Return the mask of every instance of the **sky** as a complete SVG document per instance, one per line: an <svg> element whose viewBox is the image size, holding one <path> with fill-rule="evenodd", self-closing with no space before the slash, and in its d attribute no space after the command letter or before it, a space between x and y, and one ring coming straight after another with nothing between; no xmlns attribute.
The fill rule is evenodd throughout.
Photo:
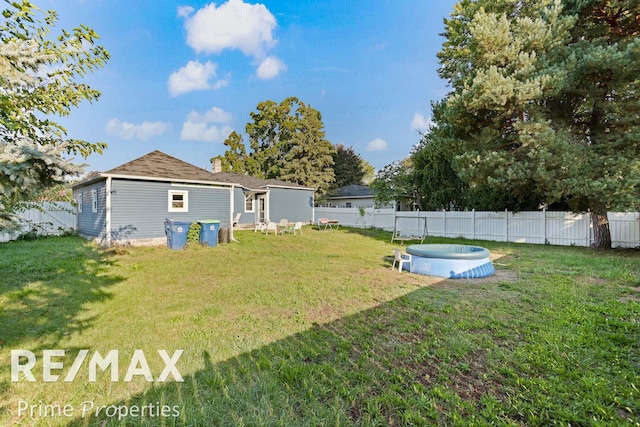
<svg viewBox="0 0 640 427"><path fill-rule="evenodd" d="M56 10L60 17L53 33L83 24L95 30L111 58L106 66L87 76L84 81L103 94L96 103L84 103L67 117L56 120L67 127L68 137L109 144L103 154L74 159L86 164L85 171L106 171L155 150L159 150L200 167L210 169L209 158L225 153L224 141L232 130L242 134L259 102L270 100L278 103L288 97L294 96L321 112L327 141L352 148L376 169L406 157L430 122L431 102L441 99L447 94L446 83L438 77L437 53L442 45L443 19L450 16L455 0L264 0L255 3L248 0L209 1L105 0L35 0L38 8Z"/></svg>

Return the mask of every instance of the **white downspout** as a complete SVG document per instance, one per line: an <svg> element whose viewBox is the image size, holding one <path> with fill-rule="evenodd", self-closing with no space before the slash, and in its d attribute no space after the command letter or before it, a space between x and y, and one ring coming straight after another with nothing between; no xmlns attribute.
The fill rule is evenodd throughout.
<svg viewBox="0 0 640 427"><path fill-rule="evenodd" d="M265 194L265 222L268 223L271 221L270 214L270 192L268 188Z"/></svg>
<svg viewBox="0 0 640 427"><path fill-rule="evenodd" d="M105 222L106 242L107 246L111 246L111 190L112 178L107 176L106 181L106 200L105 204L106 204Z"/></svg>
<svg viewBox="0 0 640 427"><path fill-rule="evenodd" d="M238 242L234 237L234 227L233 223L234 217L235 195L235 185L232 185L230 189L230 216L229 214L230 222L230 241Z"/></svg>

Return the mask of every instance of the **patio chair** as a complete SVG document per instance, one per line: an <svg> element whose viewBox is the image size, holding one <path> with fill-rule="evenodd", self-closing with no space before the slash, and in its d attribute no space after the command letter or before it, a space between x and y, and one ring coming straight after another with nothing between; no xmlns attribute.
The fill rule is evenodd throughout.
<svg viewBox="0 0 640 427"><path fill-rule="evenodd" d="M241 213L236 213L236 214L231 225L235 227L238 223L241 215Z"/></svg>
<svg viewBox="0 0 640 427"><path fill-rule="evenodd" d="M409 269L411 269L411 255L405 253L398 249L393 249L394 255L394 261L391 269L395 269L396 262L398 265L398 270L401 274L402 272L402 268L405 263L409 263Z"/></svg>
<svg viewBox="0 0 640 427"><path fill-rule="evenodd" d="M296 222L293 229L293 234L296 235L296 232L299 231L300 231L300 234L303 235L302 231L302 227L303 223L301 222Z"/></svg>
<svg viewBox="0 0 640 427"><path fill-rule="evenodd" d="M288 230L289 226L289 220L284 218L280 220L280 221L277 225L277 227L280 233L283 234L284 234L284 232Z"/></svg>
<svg viewBox="0 0 640 427"><path fill-rule="evenodd" d="M268 235L269 233L269 231L273 231L277 236L278 232L278 224L274 222L270 221L267 224L265 231L265 234Z"/></svg>

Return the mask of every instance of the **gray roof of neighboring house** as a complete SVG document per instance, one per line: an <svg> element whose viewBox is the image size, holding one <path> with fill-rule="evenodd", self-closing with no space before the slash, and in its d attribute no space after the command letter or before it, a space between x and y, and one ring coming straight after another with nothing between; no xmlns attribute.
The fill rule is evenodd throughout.
<svg viewBox="0 0 640 427"><path fill-rule="evenodd" d="M205 182L215 184L225 184L241 186L249 190L262 190L272 187L280 187L302 189L311 189L300 185L284 181L272 179L265 180L249 176L225 172L213 173L157 150L102 173L94 175L74 185L74 187L82 185L92 181L110 176L127 176L160 180L166 180L192 182Z"/></svg>
<svg viewBox="0 0 640 427"><path fill-rule="evenodd" d="M346 198L360 198L373 197L374 195L368 186L358 185L349 185L330 191L327 195L327 199Z"/></svg>

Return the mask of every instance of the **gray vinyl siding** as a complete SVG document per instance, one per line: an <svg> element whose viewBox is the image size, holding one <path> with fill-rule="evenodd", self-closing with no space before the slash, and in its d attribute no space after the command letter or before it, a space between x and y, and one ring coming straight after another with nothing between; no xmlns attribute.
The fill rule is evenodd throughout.
<svg viewBox="0 0 640 427"><path fill-rule="evenodd" d="M82 196L83 212L77 214L77 230L78 234L86 237L102 239L105 235L106 213L106 181L101 181L73 190L73 199L78 200ZM97 190L98 202L97 213L92 213L92 190Z"/></svg>
<svg viewBox="0 0 640 427"><path fill-rule="evenodd" d="M291 222L295 222L299 221L306 222L312 221L313 218L314 194L313 190L274 188L270 188L269 199L269 217L271 221L277 222L284 217Z"/></svg>
<svg viewBox="0 0 640 427"><path fill-rule="evenodd" d="M112 183L111 206L111 223L112 237L114 241L121 240L161 238L165 237L164 222L167 218L183 221L194 221L206 219L219 219L224 227L230 220L230 188L225 188L194 186L173 186L169 183L159 182L113 179ZM168 212L168 190L188 191L188 212Z"/></svg>
<svg viewBox="0 0 640 427"><path fill-rule="evenodd" d="M245 195L241 187L234 187L234 215L237 213L241 213L239 224L252 224L256 222L257 208L258 210L257 202L258 201L254 202L254 212L245 212Z"/></svg>

